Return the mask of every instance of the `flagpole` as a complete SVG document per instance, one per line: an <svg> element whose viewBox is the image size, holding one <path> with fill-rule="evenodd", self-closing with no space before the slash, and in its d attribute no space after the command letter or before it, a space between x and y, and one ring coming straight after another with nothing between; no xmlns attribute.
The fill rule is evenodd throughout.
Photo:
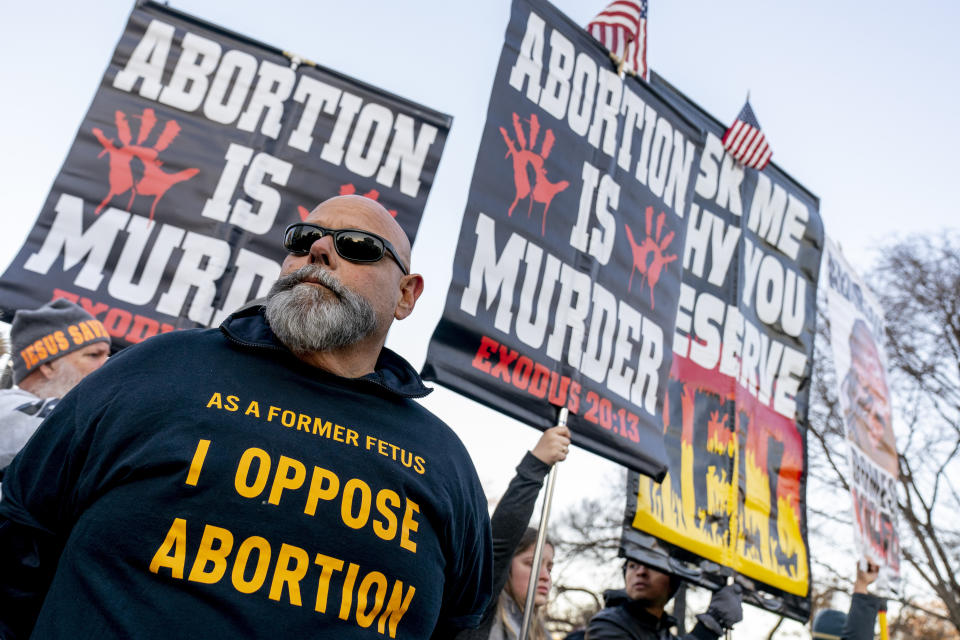
<svg viewBox="0 0 960 640"><path fill-rule="evenodd" d="M543 549L546 539L546 535L557 471L558 464L554 463L547 477L546 488L532 565L528 580L528 584L523 613L523 619L518 640L527 640L533 615L536 590L539 580ZM569 411L566 406L560 409L557 424L566 426Z"/></svg>
<svg viewBox="0 0 960 640"><path fill-rule="evenodd" d="M732 629L728 627L725 631L725 640L732 640ZM731 575L727 577L727 585L733 585L735 581L734 577Z"/></svg>

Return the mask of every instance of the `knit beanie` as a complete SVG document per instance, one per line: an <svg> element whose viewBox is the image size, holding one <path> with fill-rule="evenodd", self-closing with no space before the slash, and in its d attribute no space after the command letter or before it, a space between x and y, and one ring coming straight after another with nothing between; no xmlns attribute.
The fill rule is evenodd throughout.
<svg viewBox="0 0 960 640"><path fill-rule="evenodd" d="M110 343L110 337L102 324L79 306L61 297L34 310L19 310L14 316L10 333L13 368L13 380L16 385L43 364L51 362L76 350L97 342Z"/></svg>
<svg viewBox="0 0 960 640"><path fill-rule="evenodd" d="M824 609L817 612L814 618L812 628L812 638L816 640L842 640L844 628L846 621L846 614L840 611L831 609Z"/></svg>

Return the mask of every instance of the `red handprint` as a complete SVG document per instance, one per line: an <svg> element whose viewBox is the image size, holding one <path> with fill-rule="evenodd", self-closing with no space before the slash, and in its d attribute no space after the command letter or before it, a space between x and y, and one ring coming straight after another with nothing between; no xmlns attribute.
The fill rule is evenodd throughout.
<svg viewBox="0 0 960 640"><path fill-rule="evenodd" d="M512 156L516 195L507 213L511 216L515 206L522 198L531 197L528 209L528 218L532 210L533 202L544 204L541 234L545 234L545 224L548 209L553 198L570 185L566 179L555 183L548 182L544 163L551 153L555 140L554 134L550 128L545 131L540 153L534 153L533 149L536 144L540 126L537 114L531 114L529 121L529 145L524 134L519 116L514 112L512 117L513 127L519 143L519 149L504 127L499 128L508 148L507 157ZM535 179L532 189L527 169L528 165L533 168Z"/></svg>
<svg viewBox="0 0 960 640"><path fill-rule="evenodd" d="M340 186L338 195L352 195L356 194L356 187L351 183L345 183ZM379 201L379 193L376 189L372 189L361 195L376 201ZM302 221L305 220L311 211L302 205L298 205L298 212ZM397 211L394 209L389 209L388 212L394 219L397 215Z"/></svg>
<svg viewBox="0 0 960 640"><path fill-rule="evenodd" d="M340 191L339 195L344 196L351 196L357 192L357 188L348 182L348 183L340 185ZM369 198L378 202L380 201L380 192L375 189L369 189L371 190L361 194L364 198ZM310 210L302 205L297 205L297 211L300 215L300 220L306 220L308 215L310 215ZM396 219L397 215L397 209L387 209L387 212Z"/></svg>
<svg viewBox="0 0 960 640"><path fill-rule="evenodd" d="M357 192L356 188L352 183L342 184L339 190L339 195L351 195ZM361 195L376 201L379 201L379 192L375 189L370 189L369 191ZM387 210L393 218L397 216L397 211L394 209Z"/></svg>
<svg viewBox="0 0 960 640"><path fill-rule="evenodd" d="M670 231L666 236L661 238L664 226L665 213L661 212L657 218L656 237L651 237L652 232L653 206L647 206L645 214L647 237L639 245L635 240L630 227L625 224L628 240L631 246L633 261L630 278L628 284L628 292L631 288L634 270L638 270L643 276L642 282L647 282L650 288L651 308L655 308L654 295L654 289L662 274L663 266L678 259L676 254L666 255L665 252L674 238L674 232Z"/></svg>
<svg viewBox="0 0 960 640"><path fill-rule="evenodd" d="M109 192L96 209L96 215L116 196L131 191L127 209L131 207L137 195L154 196L149 217L152 222L158 202L174 184L193 178L200 171L194 167L170 174L161 170L163 163L157 159L158 155L168 147L180 132L180 126L173 120L168 121L153 147L143 146L157 122L154 110L147 107L140 118L140 126L136 144L131 144L132 136L126 114L119 110L115 112L117 133L121 146L117 146L98 128L93 128L92 132L104 148L98 157L109 154ZM132 161L135 157L143 164L143 174L137 179L134 175Z"/></svg>

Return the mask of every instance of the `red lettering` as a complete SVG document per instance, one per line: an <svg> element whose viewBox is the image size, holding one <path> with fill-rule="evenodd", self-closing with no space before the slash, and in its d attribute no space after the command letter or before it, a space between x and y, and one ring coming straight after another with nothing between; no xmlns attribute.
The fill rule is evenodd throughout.
<svg viewBox="0 0 960 640"><path fill-rule="evenodd" d="M639 443L640 440L638 427L639 421L639 417L632 412L629 412L627 416L627 435L629 439L635 443Z"/></svg>
<svg viewBox="0 0 960 640"><path fill-rule="evenodd" d="M565 376L561 376L551 371L548 401L553 405L562 407L566 402L567 392L571 381L569 377Z"/></svg>
<svg viewBox="0 0 960 640"><path fill-rule="evenodd" d="M600 423L603 428L609 430L612 428L612 405L609 399L605 397L600 397L599 402L599 406L600 410L599 415Z"/></svg>
<svg viewBox="0 0 960 640"><path fill-rule="evenodd" d="M104 320L104 325L110 335L114 337L121 337L125 335L131 325L132 319L132 314L124 310L116 308L111 308Z"/></svg>
<svg viewBox="0 0 960 640"><path fill-rule="evenodd" d="M599 423L597 413L598 412L599 396L593 391L589 391L586 397L586 401L588 405L588 409L583 418L592 423L596 424Z"/></svg>
<svg viewBox="0 0 960 640"><path fill-rule="evenodd" d="M155 335L176 330L175 326L169 323L162 323L155 319L137 314L133 314L125 310L111 307L107 303L96 302L72 292L56 288L52 292L52 300L63 298L78 304L94 317L107 313L102 323L100 320L87 321L68 327L71 340L76 344L91 340L95 337L121 337L129 343L137 343ZM495 349L497 342L490 341Z"/></svg>
<svg viewBox="0 0 960 640"><path fill-rule="evenodd" d="M473 367L485 373L490 373L491 365L489 358L492 351L497 348L499 343L486 336L482 336L480 344L472 362Z"/></svg>
<svg viewBox="0 0 960 640"><path fill-rule="evenodd" d="M487 336L481 336L480 344L472 361L472 366L539 399L547 398L551 405L560 407L565 405L572 414L580 415L582 385L569 377L558 373ZM582 418L635 443L640 443L638 415L627 408L615 405L610 399L595 391L588 390L584 399L588 409ZM497 363L490 360L495 352L498 358Z"/></svg>
<svg viewBox="0 0 960 640"><path fill-rule="evenodd" d="M567 406L570 413L577 415L579 414L580 402L579 394L582 388L582 387L577 381L571 381L569 398Z"/></svg>
<svg viewBox="0 0 960 640"><path fill-rule="evenodd" d="M532 360L525 356L520 356L513 370L512 383L518 388L522 390L527 389L530 379L534 364Z"/></svg>
<svg viewBox="0 0 960 640"><path fill-rule="evenodd" d="M528 391L536 397L541 399L545 398L550 378L551 371L541 364L537 363L534 368L534 373Z"/></svg>
<svg viewBox="0 0 960 640"><path fill-rule="evenodd" d="M79 300L81 307L93 316L96 317L102 313L109 310L110 308L106 303L95 303L87 298L84 297Z"/></svg>
<svg viewBox="0 0 960 640"><path fill-rule="evenodd" d="M506 382L511 383L509 365L519 357L519 353L513 350L507 349L504 345L500 345L499 350L500 361L495 365L490 373L495 377L500 377Z"/></svg>
<svg viewBox="0 0 960 640"><path fill-rule="evenodd" d="M157 334L160 328L159 323L155 320L137 314L134 318L133 325L129 333L125 336L125 340L131 343L137 343L142 341Z"/></svg>

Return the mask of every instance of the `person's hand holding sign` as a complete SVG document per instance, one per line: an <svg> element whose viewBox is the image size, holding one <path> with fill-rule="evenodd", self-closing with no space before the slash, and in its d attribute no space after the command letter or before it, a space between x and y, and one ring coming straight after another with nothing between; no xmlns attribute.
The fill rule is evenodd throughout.
<svg viewBox="0 0 960 640"><path fill-rule="evenodd" d="M538 442L531 452L538 459L548 465L551 465L566 458L571 440L569 427L559 425L546 430L541 436Z"/></svg>

